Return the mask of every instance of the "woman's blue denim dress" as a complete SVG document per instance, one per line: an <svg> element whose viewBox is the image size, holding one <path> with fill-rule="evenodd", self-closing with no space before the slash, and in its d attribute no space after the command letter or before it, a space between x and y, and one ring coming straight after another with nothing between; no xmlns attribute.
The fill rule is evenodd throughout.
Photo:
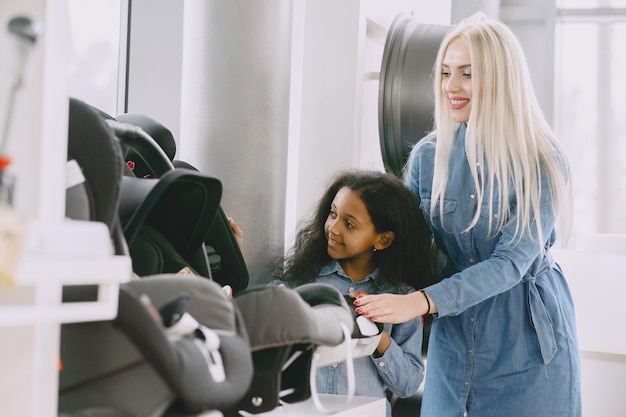
<svg viewBox="0 0 626 417"><path fill-rule="evenodd" d="M421 207L429 221L437 242L448 257L445 276L449 277L425 289L437 307L429 342L425 386L421 417L531 417L576 417L581 415L580 369L573 300L562 272L547 250L543 256L530 231L511 244L511 238L515 232L515 221L507 223L501 231L493 236L488 236L488 210L483 207L479 223L469 231L465 231L475 212L477 201L464 146L465 125L460 126L450 158L449 176L443 208L444 216L443 225L437 208L434 218L429 218L435 150L435 137L425 138L411 151L407 172L407 185L421 200ZM548 249L555 240L555 216L550 207L549 189L543 189L541 210L543 231Z"/></svg>

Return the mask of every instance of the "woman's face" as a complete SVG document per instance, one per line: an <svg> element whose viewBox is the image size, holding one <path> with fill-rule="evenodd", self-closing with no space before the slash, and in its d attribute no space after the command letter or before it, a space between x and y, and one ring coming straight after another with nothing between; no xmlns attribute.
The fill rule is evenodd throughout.
<svg viewBox="0 0 626 417"><path fill-rule="evenodd" d="M343 187L336 194L331 204L330 211L325 223L325 230L328 242L327 249L329 256L334 259L341 260L345 259L354 260L361 258L366 261L372 256L374 246L380 238L372 222L368 211L359 194L348 187Z"/></svg>
<svg viewBox="0 0 626 417"><path fill-rule="evenodd" d="M453 121L457 123L463 123L468 121L471 110L472 84L471 75L471 67L469 49L465 41L458 37L449 44L443 58L441 72L442 76L441 81L441 92L447 99Z"/></svg>

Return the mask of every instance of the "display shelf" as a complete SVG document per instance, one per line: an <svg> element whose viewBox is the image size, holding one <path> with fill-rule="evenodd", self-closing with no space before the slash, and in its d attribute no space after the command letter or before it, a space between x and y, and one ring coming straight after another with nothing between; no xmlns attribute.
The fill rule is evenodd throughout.
<svg viewBox="0 0 626 417"><path fill-rule="evenodd" d="M57 259L49 257L31 257L25 256L17 272L17 282L19 287L34 287L35 299L33 304L7 305L0 305L0 327L6 327L50 323L67 323L71 322L105 320L114 318L117 311L117 304L119 283L130 280L132 270L130 258L123 256L116 256L81 258L69 258ZM98 285L98 299L92 302L84 302L62 303L60 299L62 285ZM58 293L55 300L48 298L53 293ZM11 289L4 291L10 293Z"/></svg>
<svg viewBox="0 0 626 417"><path fill-rule="evenodd" d="M27 242L16 268L12 288L0 288L0 336L22 340L17 346L7 342L0 361L0 368L4 375L21 375L22 385L16 390L7 378L0 378L0 415L14 415L38 417L52 417L57 415L58 378L61 325L65 323L97 321L113 319L117 313L119 285L132 278L132 263L130 257L113 255L108 230L99 223L68 221L51 225L31 223L27 229ZM62 298L63 287L68 285L93 285L98 287L98 295L94 301L63 303Z"/></svg>
<svg viewBox="0 0 626 417"><path fill-rule="evenodd" d="M333 417L384 417L386 414L386 399L377 397L354 396L348 406L344 409L332 414ZM305 401L280 406L268 412L254 415L258 417L315 417L328 415L318 410L313 401L310 399ZM339 408L346 402L346 396L338 395L319 394L319 397L324 406L332 410Z"/></svg>

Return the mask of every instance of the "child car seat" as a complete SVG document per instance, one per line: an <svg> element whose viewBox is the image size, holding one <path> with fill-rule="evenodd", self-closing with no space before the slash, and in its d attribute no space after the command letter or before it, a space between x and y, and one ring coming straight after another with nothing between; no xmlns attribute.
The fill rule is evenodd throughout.
<svg viewBox="0 0 626 417"><path fill-rule="evenodd" d="M197 275L211 277L209 263L204 246L204 241L217 213L221 196L221 181L189 170L171 170L158 179L140 179L133 177L123 176L121 184L119 216L133 262L133 269L140 276L162 273L175 273L187 266Z"/></svg>
<svg viewBox="0 0 626 417"><path fill-rule="evenodd" d="M133 176L122 175L125 171L121 141L126 148L137 148L144 152L163 152L160 147L145 143L152 138L134 140L133 136L120 134L111 138L111 127L102 127L113 121L111 117L96 108L71 97L68 145L68 161L75 162L77 173L71 177L84 176L83 180L68 189L66 195L66 207L69 218L103 220L111 227L116 245L116 253L130 253L135 271L139 275L162 273L175 273L187 266L201 276L210 277L210 269L203 242L216 215L221 197L221 181L191 170L174 172L168 158L151 157L155 168L164 172L163 178L147 181L140 180Z"/></svg>
<svg viewBox="0 0 626 417"><path fill-rule="evenodd" d="M71 415L94 409L105 410L113 415L123 412L135 417L152 416L190 416L211 410L228 409L244 395L251 381L253 369L246 329L236 306L217 283L204 279L171 275L161 275L132 281L120 286L118 316L112 321L63 325L61 337L61 355L63 362L59 385L59 411ZM156 310L181 293L190 299L185 311L199 322L196 328L182 335L169 332ZM212 347L194 331L201 326L214 337Z"/></svg>
<svg viewBox="0 0 626 417"><path fill-rule="evenodd" d="M229 285L235 294L247 287L249 282L249 274L240 248L221 206L220 206L204 242L211 270L211 276L217 282L223 285ZM146 145L140 149L129 149L125 156L126 164L131 167L135 176L142 178L153 178L162 176L164 171L150 167L165 155L175 169L186 169L197 171L195 167L184 161L174 159L176 151L176 143L170 130L159 122L143 114L124 113L116 116L115 120L120 122L138 127L155 141L147 141ZM163 151L160 152L148 148L156 144ZM160 165L165 166L165 162Z"/></svg>
<svg viewBox="0 0 626 417"><path fill-rule="evenodd" d="M280 405L295 403L311 398L320 412L328 412L317 396L315 388L315 374L318 364L323 365L319 359L323 348L341 348L345 355L333 359L346 362L351 365L354 348L352 344L355 324L355 318L343 295L335 288L327 284L313 283L302 285L292 289L282 286L255 287L247 289L233 297L243 317L249 334L254 368L254 375L249 390L233 409L226 412L227 416L238 416L240 411L255 414L266 412ZM346 407L352 398L348 395L345 402Z"/></svg>

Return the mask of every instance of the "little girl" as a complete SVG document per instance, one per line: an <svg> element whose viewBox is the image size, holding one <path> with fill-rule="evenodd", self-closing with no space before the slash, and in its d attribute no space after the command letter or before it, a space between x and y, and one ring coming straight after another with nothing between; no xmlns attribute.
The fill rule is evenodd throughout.
<svg viewBox="0 0 626 417"><path fill-rule="evenodd" d="M302 225L297 234L294 246L288 255L280 275L280 282L292 287L310 282L320 282L332 285L345 295L384 293L406 294L427 285L432 280L434 259L430 238L431 234L415 198L400 180L393 175L375 171L355 170L344 172L337 176L319 202L315 215ZM402 398L415 394L424 378L422 351L423 328L420 319L416 318L400 324L385 325L379 344L372 355L355 359L356 395L385 397L388 391ZM347 380L345 362L318 369L316 377L318 393L347 394ZM391 408L388 401L386 415L391 416Z"/></svg>

